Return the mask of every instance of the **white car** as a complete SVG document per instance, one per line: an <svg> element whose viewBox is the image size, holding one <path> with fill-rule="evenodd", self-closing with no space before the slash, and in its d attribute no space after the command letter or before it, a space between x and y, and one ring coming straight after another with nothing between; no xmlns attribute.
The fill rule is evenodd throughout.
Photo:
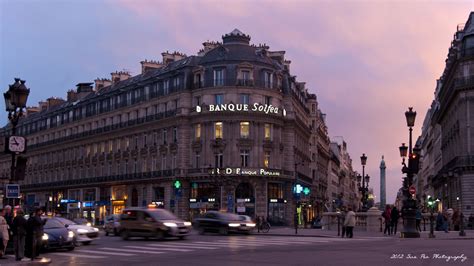
<svg viewBox="0 0 474 266"><path fill-rule="evenodd" d="M81 243L85 245L91 244L90 243L94 240L92 239L97 239L99 235L99 229L96 228L88 225L80 225L70 220L60 217L53 217L55 218L52 218L57 220L61 223L65 225L69 230L73 231L75 235L75 239L74 239L76 243Z"/></svg>

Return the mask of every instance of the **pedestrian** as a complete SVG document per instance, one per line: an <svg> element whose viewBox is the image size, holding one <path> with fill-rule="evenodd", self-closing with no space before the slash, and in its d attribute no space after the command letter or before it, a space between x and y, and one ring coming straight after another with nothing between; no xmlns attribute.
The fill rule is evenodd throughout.
<svg viewBox="0 0 474 266"><path fill-rule="evenodd" d="M6 249L9 239L8 223L4 217L5 213L5 210L1 208L0 213L1 213L0 218L0 239L1 237L0 243L1 241L0 248L0 257L6 259L5 255Z"/></svg>
<svg viewBox="0 0 474 266"><path fill-rule="evenodd" d="M356 223L356 216L351 207L349 207L345 218L344 225L346 228L346 234L348 238L353 238L353 229Z"/></svg>
<svg viewBox="0 0 474 266"><path fill-rule="evenodd" d="M400 215L398 209L394 206L391 211L391 224L392 234L395 235L397 234L397 230L398 222Z"/></svg>
<svg viewBox="0 0 474 266"><path fill-rule="evenodd" d="M27 231L27 221L24 217L24 213L22 209L18 209L12 223L12 230L14 243L15 255L16 261L20 261L24 258L25 244L25 239Z"/></svg>
<svg viewBox="0 0 474 266"><path fill-rule="evenodd" d="M31 215L27 222L27 234L26 239L27 255L33 259L39 257L40 251L42 245L43 227L46 221L41 219L42 211L39 207L35 211L34 215Z"/></svg>
<svg viewBox="0 0 474 266"><path fill-rule="evenodd" d="M391 210L390 205L386 205L385 211L382 214L382 216L384 219L385 226L384 231L384 235L387 235L387 233L390 237L391 233Z"/></svg>
<svg viewBox="0 0 474 266"><path fill-rule="evenodd" d="M416 228L420 233L421 231L421 226L422 214L420 209L417 209L416 212Z"/></svg>
<svg viewBox="0 0 474 266"><path fill-rule="evenodd" d="M12 222L13 222L13 218L12 207L10 205L6 205L4 209L5 212L4 217L6 221L10 228L11 228Z"/></svg>
<svg viewBox="0 0 474 266"><path fill-rule="evenodd" d="M262 216L258 216L257 219L257 231L259 234L262 226Z"/></svg>
<svg viewBox="0 0 474 266"><path fill-rule="evenodd" d="M443 220L442 225L443 223L443 229L445 233L449 233L449 224L448 219L449 221L449 215L447 211L443 212L442 216Z"/></svg>
<svg viewBox="0 0 474 266"><path fill-rule="evenodd" d="M452 220L454 228L455 231L459 231L460 229L460 225L461 217L460 213L458 209L454 209L453 216L452 215Z"/></svg>
<svg viewBox="0 0 474 266"><path fill-rule="evenodd" d="M444 223L443 219L444 220L442 213L438 211L438 213L436 219L436 231L440 231L443 230Z"/></svg>
<svg viewBox="0 0 474 266"><path fill-rule="evenodd" d="M341 236L343 239L346 235L346 228L344 224L345 223L345 219L346 213L344 205L341 209L340 213L338 217L339 220L341 225L342 225L342 232Z"/></svg>

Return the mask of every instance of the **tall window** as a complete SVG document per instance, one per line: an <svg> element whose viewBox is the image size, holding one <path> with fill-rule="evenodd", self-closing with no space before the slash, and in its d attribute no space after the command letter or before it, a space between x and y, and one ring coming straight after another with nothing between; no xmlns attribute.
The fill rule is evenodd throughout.
<svg viewBox="0 0 474 266"><path fill-rule="evenodd" d="M162 144L167 144L167 131L168 130L164 129L162 131Z"/></svg>
<svg viewBox="0 0 474 266"><path fill-rule="evenodd" d="M215 97L215 104L218 105L223 104L224 102L224 95L222 94L216 94Z"/></svg>
<svg viewBox="0 0 474 266"><path fill-rule="evenodd" d="M152 160L152 164L151 169L152 167L151 171L156 171L156 167L157 161L156 163L156 158L153 158Z"/></svg>
<svg viewBox="0 0 474 266"><path fill-rule="evenodd" d="M217 69L213 71L214 79L214 86L223 86L224 84L224 70L222 69Z"/></svg>
<svg viewBox="0 0 474 266"><path fill-rule="evenodd" d="M163 87L164 93L165 95L169 94L169 80L165 80L163 83Z"/></svg>
<svg viewBox="0 0 474 266"><path fill-rule="evenodd" d="M264 124L264 136L265 140L271 140L271 124L266 124L268 123Z"/></svg>
<svg viewBox="0 0 474 266"><path fill-rule="evenodd" d="M201 153L197 152L195 154L195 158L194 162L195 160L195 164L194 166L195 168L199 168L200 166L200 154Z"/></svg>
<svg viewBox="0 0 474 266"><path fill-rule="evenodd" d="M249 94L240 94L241 105L242 104L249 104Z"/></svg>
<svg viewBox="0 0 474 266"><path fill-rule="evenodd" d="M128 137L126 138L125 139L125 147L127 151L129 148L130 142Z"/></svg>
<svg viewBox="0 0 474 266"><path fill-rule="evenodd" d="M265 96L265 104L267 105L271 105L271 103L272 97L268 96Z"/></svg>
<svg viewBox="0 0 474 266"><path fill-rule="evenodd" d="M250 80L250 71L246 70L244 70L241 72L242 78L242 80L246 81Z"/></svg>
<svg viewBox="0 0 474 266"><path fill-rule="evenodd" d="M222 153L219 153L215 154L215 167L218 168L222 168L223 166L223 155Z"/></svg>
<svg viewBox="0 0 474 266"><path fill-rule="evenodd" d="M111 153L113 149L113 141L111 140L110 139L108 143L109 143L108 147L109 145L108 149L108 152Z"/></svg>
<svg viewBox="0 0 474 266"><path fill-rule="evenodd" d="M270 162L270 153L269 151L265 151L264 156L264 166L265 168L269 168Z"/></svg>
<svg viewBox="0 0 474 266"><path fill-rule="evenodd" d="M264 75L264 83L266 88L271 88L272 86L273 81L273 77L272 73L268 72L265 72Z"/></svg>
<svg viewBox="0 0 474 266"><path fill-rule="evenodd" d="M177 142L178 134L178 129L177 127L173 127L173 142L175 143Z"/></svg>
<svg viewBox="0 0 474 266"><path fill-rule="evenodd" d="M248 138L249 136L249 122L240 122L240 137L243 138Z"/></svg>
<svg viewBox="0 0 474 266"><path fill-rule="evenodd" d="M215 139L222 139L223 137L223 122L215 122L214 127Z"/></svg>
<svg viewBox="0 0 474 266"><path fill-rule="evenodd" d="M201 124L196 124L195 127L195 138L196 140L200 140L201 136Z"/></svg>
<svg viewBox="0 0 474 266"><path fill-rule="evenodd" d="M245 149L240 151L241 162L241 166L244 167L248 167L249 161L249 150L245 150Z"/></svg>
<svg viewBox="0 0 474 266"><path fill-rule="evenodd" d="M200 96L196 96L195 98L194 96L194 106L198 106L201 105L201 97Z"/></svg>
<svg viewBox="0 0 474 266"><path fill-rule="evenodd" d="M173 80L173 86L175 89L179 88L180 82L180 81L179 77L175 77Z"/></svg>
<svg viewBox="0 0 474 266"><path fill-rule="evenodd" d="M164 155L162 155L161 169L164 170L166 169L166 156Z"/></svg>
<svg viewBox="0 0 474 266"><path fill-rule="evenodd" d="M122 140L118 139L116 141L116 150L119 151L120 151L121 145L121 141Z"/></svg>

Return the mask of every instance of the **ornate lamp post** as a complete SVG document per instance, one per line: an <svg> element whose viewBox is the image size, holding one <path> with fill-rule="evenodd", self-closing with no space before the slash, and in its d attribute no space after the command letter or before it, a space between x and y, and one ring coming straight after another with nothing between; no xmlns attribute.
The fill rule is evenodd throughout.
<svg viewBox="0 0 474 266"><path fill-rule="evenodd" d="M11 126L11 134L8 139L8 143L6 143L7 149L12 155L11 170L10 183L15 180L15 176L16 154L24 152L26 147L25 138L16 135L16 127L21 116L23 116L23 112L26 105L27 100L30 90L26 87L25 83L26 81L15 77L15 83L10 85L8 90L4 93L4 97L6 109Z"/></svg>
<svg viewBox="0 0 474 266"><path fill-rule="evenodd" d="M360 158L361 158L362 172L362 176L358 174L357 179L359 191L362 193L361 203L362 201L362 210L365 211L367 210L368 196L368 186L370 179L369 175L365 175L365 166L367 161L367 157L364 153Z"/></svg>
<svg viewBox="0 0 474 266"><path fill-rule="evenodd" d="M404 228L402 232L402 236L408 238L419 238L420 234L416 229L416 215L417 205L415 200L412 195L416 193L415 187L412 187L413 183L413 176L418 173L420 150L418 147L412 148L412 133L415 121L416 113L411 106L405 113L406 121L409 129L409 145L407 148L404 143L399 147L400 155L402 158L402 173L406 173L406 176L403 181L403 192L404 198L403 202L402 213L406 222L404 224ZM405 158L408 154L408 168L405 163Z"/></svg>
<svg viewBox="0 0 474 266"><path fill-rule="evenodd" d="M295 234L298 234L298 227L299 221L298 208L300 204L299 201L299 192L297 191L298 187L298 176L297 167L300 166L304 166L304 160L303 162L297 163L295 161L295 184L293 188L294 189L295 205L294 222L295 230Z"/></svg>

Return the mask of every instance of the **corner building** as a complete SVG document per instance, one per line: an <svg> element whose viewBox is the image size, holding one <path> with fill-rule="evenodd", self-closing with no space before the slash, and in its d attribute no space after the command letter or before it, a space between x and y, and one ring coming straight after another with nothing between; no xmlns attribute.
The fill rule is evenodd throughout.
<svg viewBox="0 0 474 266"><path fill-rule="evenodd" d="M325 122L319 117L324 117L318 107L316 95L308 93L304 82L298 82L290 73L290 62L284 59L285 51L270 51L267 45L250 45L250 37L236 29L222 38L223 42L204 42L204 48L195 56L188 56L178 53L163 53L163 61L142 61L142 74L132 77L126 72L112 72L112 79L96 79L94 88L92 83L79 83L76 90L69 91L67 100L51 98L34 108L29 108L27 116L19 123L19 132L28 138L28 163L26 177L22 183L23 203L28 206L45 206L73 216L89 217L101 222L107 214L119 213L127 206L161 205L187 220L207 210L223 210L251 216L264 216L273 224L293 224L296 204L292 189L296 182L311 189L310 195L302 195L299 201L304 204L304 216L308 221L320 211L325 195L318 195L320 179L327 183L327 177L319 176L319 172L327 172L327 165L318 166L317 147L320 142L329 144ZM9 176L10 157L2 156L2 176ZM180 191L173 188L176 180L182 185ZM8 135L9 128L5 127L3 134Z"/></svg>

